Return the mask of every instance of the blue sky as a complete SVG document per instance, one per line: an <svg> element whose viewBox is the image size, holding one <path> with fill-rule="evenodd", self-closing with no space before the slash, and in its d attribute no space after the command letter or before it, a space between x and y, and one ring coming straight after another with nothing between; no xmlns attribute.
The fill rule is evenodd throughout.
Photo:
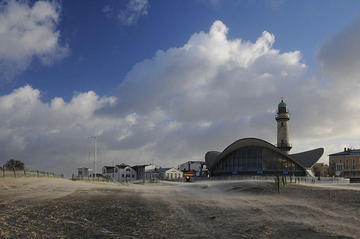
<svg viewBox="0 0 360 239"><path fill-rule="evenodd" d="M345 147L359 147L360 128L357 120L360 116L359 80L360 70L360 1L299 1L275 0L271 1L229 0L158 1L148 0L96 1L25 1L7 0L0 3L0 141L0 163L9 158L20 159L32 167L70 174L75 167L89 166L87 137L96 134L101 145L99 165L122 162L131 164L154 163L167 167L173 167L187 160L203 160L206 151L223 149L238 138L257 137L276 143L276 127L274 116L277 104L283 95L291 112L290 137L294 153L322 146L326 152L321 160L326 162L327 154L341 150Z"/></svg>
<svg viewBox="0 0 360 239"><path fill-rule="evenodd" d="M317 70L315 58L318 47L326 39L346 25L351 23L358 15L359 1L347 1L347 5L340 1L250 1L246 0L212 1L201 0L195 1L149 1L149 7L148 14L140 17L137 22L129 26L122 24L120 20L115 17L107 17L102 11L105 6L110 5L118 11L126 7L126 1L61 1L61 8L60 21L58 28L61 34L60 42L69 46L70 54L59 62L50 66L45 66L34 61L29 68L16 77L11 83L4 82L1 93L5 94L22 85L28 84L42 91L44 99L50 99L56 96L63 97L67 100L71 99L73 93L94 90L101 95L111 94L113 89L121 82L133 65L147 58L153 57L157 50L182 46L193 33L207 30L215 20L222 20L230 29L227 37L255 41L265 29L276 36L274 47L283 52L296 50L300 50L303 56L303 60L313 72Z"/></svg>

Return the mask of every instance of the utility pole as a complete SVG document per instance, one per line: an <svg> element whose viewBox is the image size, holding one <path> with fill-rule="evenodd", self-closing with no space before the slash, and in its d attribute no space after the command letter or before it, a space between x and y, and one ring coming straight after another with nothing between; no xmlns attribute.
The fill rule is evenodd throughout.
<svg viewBox="0 0 360 239"><path fill-rule="evenodd" d="M94 147L93 163L93 178L97 177L96 176L96 168L97 152L97 137L95 136L90 136L89 139L90 144L93 143Z"/></svg>

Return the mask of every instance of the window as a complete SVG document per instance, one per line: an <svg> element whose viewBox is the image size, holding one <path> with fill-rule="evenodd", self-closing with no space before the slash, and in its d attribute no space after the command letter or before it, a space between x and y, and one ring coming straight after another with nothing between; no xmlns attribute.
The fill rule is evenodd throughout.
<svg viewBox="0 0 360 239"><path fill-rule="evenodd" d="M119 172L118 171L118 168L115 168L115 173Z"/></svg>
<svg viewBox="0 0 360 239"><path fill-rule="evenodd" d="M132 171L128 168L125 170L128 172Z"/></svg>
<svg viewBox="0 0 360 239"><path fill-rule="evenodd" d="M354 158L352 161L352 169L356 169L356 160Z"/></svg>
<svg viewBox="0 0 360 239"><path fill-rule="evenodd" d="M343 162L342 164L340 159L340 163L337 163L336 166L336 171L342 171L343 169Z"/></svg>
<svg viewBox="0 0 360 239"><path fill-rule="evenodd" d="M134 178L134 175L132 175L132 178Z"/></svg>
<svg viewBox="0 0 360 239"><path fill-rule="evenodd" d="M349 161L348 158L345 162L345 169L349 169Z"/></svg>
<svg viewBox="0 0 360 239"><path fill-rule="evenodd" d="M124 177L124 174L122 174L122 177Z"/></svg>
<svg viewBox="0 0 360 239"><path fill-rule="evenodd" d="M260 148L257 153L257 169L262 169L262 151Z"/></svg>
<svg viewBox="0 0 360 239"><path fill-rule="evenodd" d="M283 121L282 123L281 121L281 127L285 126L284 125Z"/></svg>

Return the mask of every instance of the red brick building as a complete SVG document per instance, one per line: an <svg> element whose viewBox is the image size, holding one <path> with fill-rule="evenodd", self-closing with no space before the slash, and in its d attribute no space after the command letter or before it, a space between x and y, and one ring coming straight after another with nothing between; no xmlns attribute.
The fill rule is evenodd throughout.
<svg viewBox="0 0 360 239"><path fill-rule="evenodd" d="M360 176L360 149L354 149L344 148L344 151L332 154L329 155L329 172L330 176L336 176L349 177Z"/></svg>

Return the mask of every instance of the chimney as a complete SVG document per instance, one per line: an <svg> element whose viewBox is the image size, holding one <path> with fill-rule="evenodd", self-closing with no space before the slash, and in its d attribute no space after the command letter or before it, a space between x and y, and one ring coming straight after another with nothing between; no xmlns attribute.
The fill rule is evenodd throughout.
<svg viewBox="0 0 360 239"><path fill-rule="evenodd" d="M344 152L346 152L346 147L344 147Z"/></svg>

